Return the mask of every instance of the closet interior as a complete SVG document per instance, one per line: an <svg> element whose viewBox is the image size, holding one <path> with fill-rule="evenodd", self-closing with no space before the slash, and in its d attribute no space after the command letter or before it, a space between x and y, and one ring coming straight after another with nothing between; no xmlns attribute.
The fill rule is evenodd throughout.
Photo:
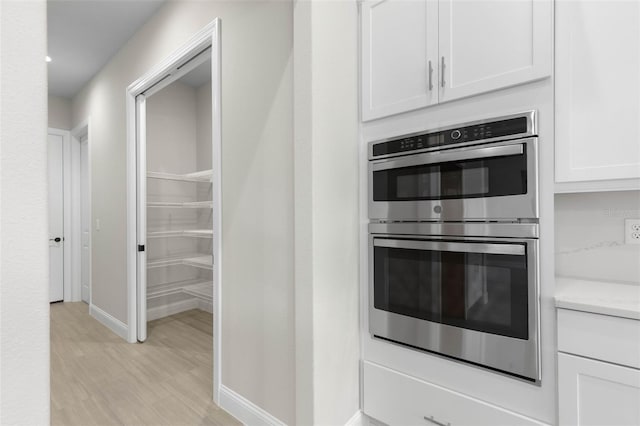
<svg viewBox="0 0 640 426"><path fill-rule="evenodd" d="M198 309L213 313L213 274L214 262L212 253L213 221L212 188L212 105L211 62L209 59L187 74L147 98L146 103L146 215L147 271L146 276L147 320L150 321L192 309Z"/></svg>

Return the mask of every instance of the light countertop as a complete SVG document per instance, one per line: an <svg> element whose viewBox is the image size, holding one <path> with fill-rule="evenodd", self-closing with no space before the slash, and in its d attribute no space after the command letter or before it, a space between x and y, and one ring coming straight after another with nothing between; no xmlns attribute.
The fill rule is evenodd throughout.
<svg viewBox="0 0 640 426"><path fill-rule="evenodd" d="M633 319L640 320L640 285L614 283L563 277L556 277L556 307Z"/></svg>

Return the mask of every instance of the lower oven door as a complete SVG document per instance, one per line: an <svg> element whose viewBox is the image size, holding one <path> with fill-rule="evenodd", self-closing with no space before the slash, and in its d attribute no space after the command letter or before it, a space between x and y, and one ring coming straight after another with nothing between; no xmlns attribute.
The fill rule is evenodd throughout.
<svg viewBox="0 0 640 426"><path fill-rule="evenodd" d="M498 370L536 382L540 380L538 324L538 245L536 239L439 237L435 236L371 235L370 250L369 326L371 335Z"/></svg>

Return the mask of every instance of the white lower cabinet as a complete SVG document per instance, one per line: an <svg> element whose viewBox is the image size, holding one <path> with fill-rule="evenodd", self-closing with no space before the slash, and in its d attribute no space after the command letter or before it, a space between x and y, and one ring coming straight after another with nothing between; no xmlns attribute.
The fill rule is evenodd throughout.
<svg viewBox="0 0 640 426"><path fill-rule="evenodd" d="M363 373L364 381L364 414L389 425L400 425L453 426L460 425L493 426L540 425L544 424L534 420L447 389L370 362L364 361Z"/></svg>
<svg viewBox="0 0 640 426"><path fill-rule="evenodd" d="M640 370L609 363L567 354L559 353L558 358L559 402L559 425L579 425L583 426L610 425L620 426L625 425L640 425Z"/></svg>
<svg viewBox="0 0 640 426"><path fill-rule="evenodd" d="M621 426L640 425L640 320L569 309L558 309L558 397L559 425L602 426Z"/></svg>

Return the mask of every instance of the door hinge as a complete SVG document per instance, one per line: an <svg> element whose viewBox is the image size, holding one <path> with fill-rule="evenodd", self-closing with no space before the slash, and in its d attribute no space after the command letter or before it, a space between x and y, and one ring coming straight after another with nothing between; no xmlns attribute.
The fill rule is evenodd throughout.
<svg viewBox="0 0 640 426"><path fill-rule="evenodd" d="M138 252L144 252L145 250L145 245L138 245Z"/></svg>

